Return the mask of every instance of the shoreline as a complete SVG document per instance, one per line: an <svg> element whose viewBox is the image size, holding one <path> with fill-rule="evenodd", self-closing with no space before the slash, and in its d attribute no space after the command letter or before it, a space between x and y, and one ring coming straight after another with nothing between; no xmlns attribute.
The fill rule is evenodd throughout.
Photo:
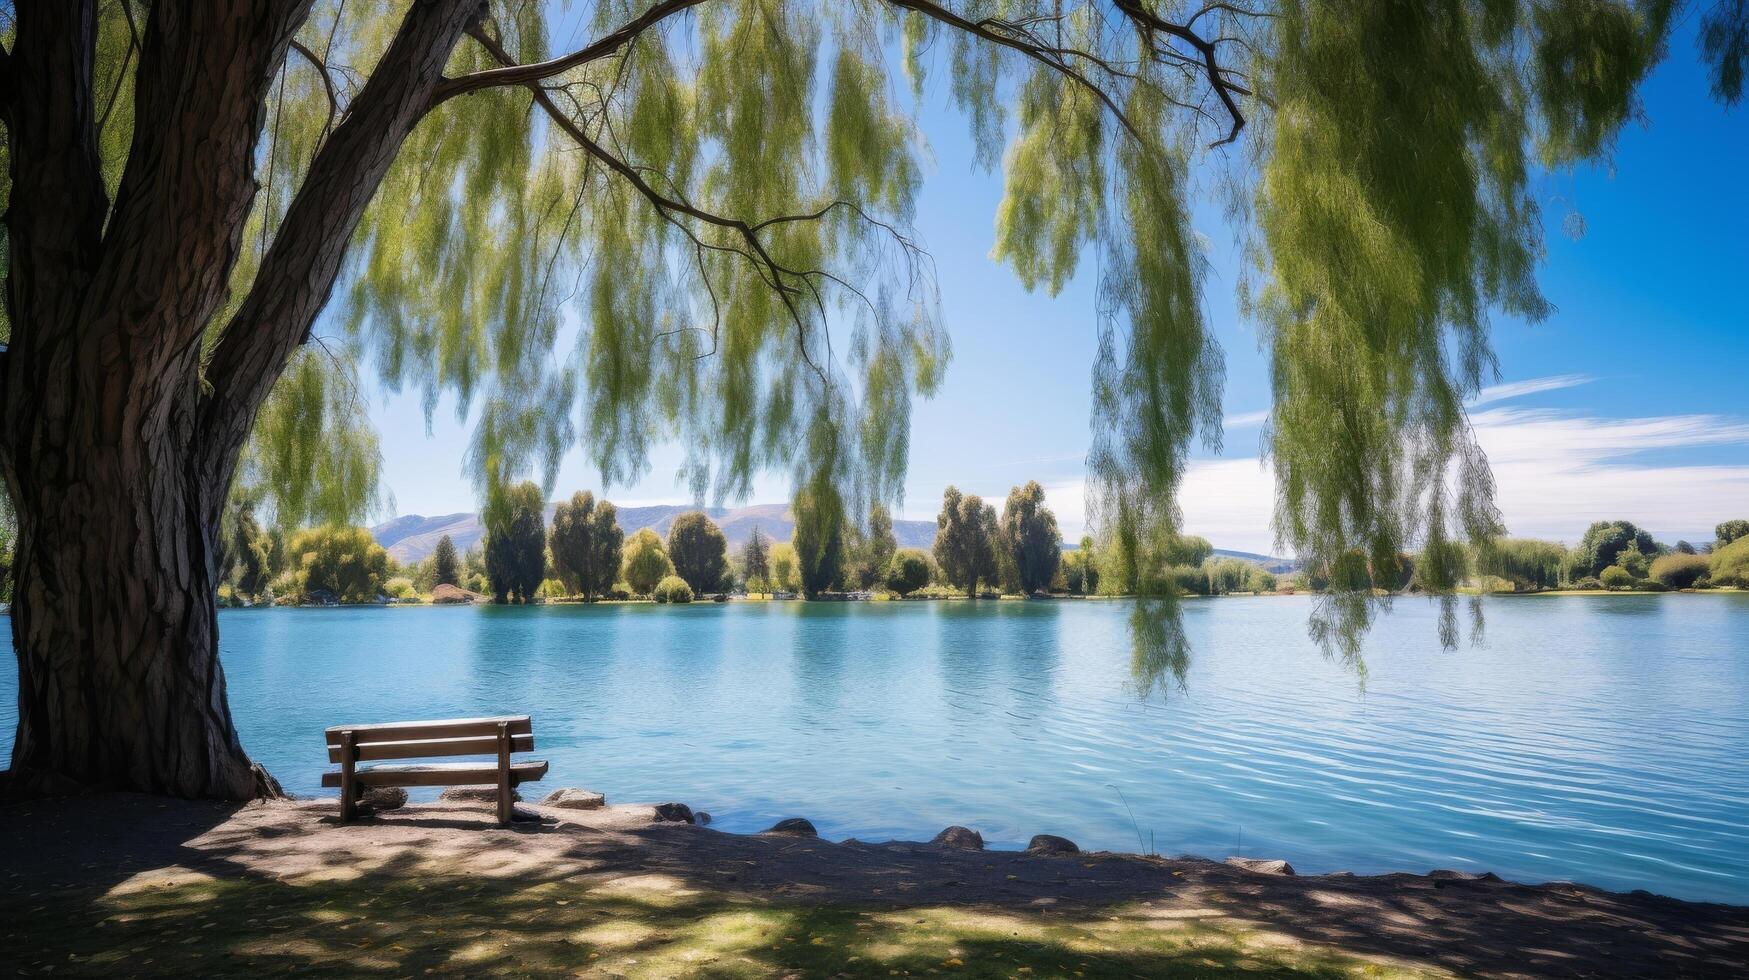
<svg viewBox="0 0 1749 980"><path fill-rule="evenodd" d="M551 599L527 603L396 601L388 602L221 605L219 610L409 608L436 608L501 606L505 608L523 608L547 606L581 607L602 606L704 606L757 603L810 603L824 605L848 603L1025 602L1127 601L1137 599L1135 595L1054 595L1047 597L1030 597L1014 595L986 596L975 599L959 596L841 598L837 597L805 600L800 597L779 598L762 596L730 596L724 599L696 598L686 603L666 603L651 599ZM1551 589L1532 592L1481 592L1460 590L1456 595L1467 598L1519 598L1686 595L1749 595L1749 589L1734 587L1656 591L1642 590L1607 590ZM1220 595L1180 595L1180 601L1257 598L1272 599L1297 598L1317 598L1324 593L1306 592L1278 592L1270 593L1239 592ZM1424 594L1397 594L1392 599L1415 599L1434 598Z"/></svg>
<svg viewBox="0 0 1749 980"><path fill-rule="evenodd" d="M0 881L0 911L20 972L86 975L221 972L635 976L882 976L933 972L969 976L1173 976L1232 970L1278 974L1400 976L1597 974L1729 976L1749 959L1749 909L1562 883L1525 884L1460 873L1291 876L1263 873L1201 858L1151 857L1113 852L1057 854L962 849L934 843L829 841L801 834L732 834L690 824L651 822L653 808L624 805L577 811L522 804L538 821L494 827L488 804L418 803L346 825L337 824L333 800L276 801L237 805L112 794L0 806L9 875Z"/></svg>

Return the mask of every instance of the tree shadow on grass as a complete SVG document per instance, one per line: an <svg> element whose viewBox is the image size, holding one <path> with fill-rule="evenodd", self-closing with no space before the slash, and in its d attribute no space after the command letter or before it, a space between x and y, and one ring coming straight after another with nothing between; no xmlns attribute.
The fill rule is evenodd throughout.
<svg viewBox="0 0 1749 980"><path fill-rule="evenodd" d="M838 844L810 838L723 834L685 825L493 827L485 808L422 806L341 827L327 802L244 808L118 796L0 808L0 945L27 975L284 972L368 975L573 973L634 976L885 975L928 972L972 976L1348 975L1374 959L1460 973L1732 975L1749 956L1749 910L1563 885L1521 885L1456 876L1279 877L1200 860L953 851L917 844Z"/></svg>
<svg viewBox="0 0 1749 980"><path fill-rule="evenodd" d="M178 878L58 894L22 917L8 908L9 929L10 960L26 975L247 975L418 976L592 975L637 977L886 976L890 975L1152 977L1208 975L1334 977L1351 975L1363 964L1334 952L1252 944L1244 930L1192 925L1161 931L1135 919L1079 913L1048 917L981 908L872 909L852 906L770 906L660 880L615 887L560 880L530 881L422 875L413 858L402 856L350 881L296 884L247 876L219 878L185 872Z"/></svg>

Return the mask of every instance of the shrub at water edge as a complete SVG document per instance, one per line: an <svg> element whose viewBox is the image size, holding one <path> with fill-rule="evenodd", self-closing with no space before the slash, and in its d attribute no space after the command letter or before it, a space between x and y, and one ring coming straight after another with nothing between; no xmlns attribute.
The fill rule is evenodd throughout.
<svg viewBox="0 0 1749 980"><path fill-rule="evenodd" d="M1716 587L1749 587L1749 536L1744 536L1715 551L1710 559L1710 583Z"/></svg>
<svg viewBox="0 0 1749 980"><path fill-rule="evenodd" d="M1658 552L1658 546L1649 534L1627 521L1596 522L1589 526L1575 551L1574 560L1578 576L1589 575L1601 576L1603 570L1611 566L1624 566L1619 559L1621 554L1631 544L1638 556L1650 558ZM1630 561L1637 559L1630 555Z"/></svg>
<svg viewBox="0 0 1749 980"><path fill-rule="evenodd" d="M692 602L694 592L685 580L677 575L670 574L662 579L654 588L653 597L657 603L674 603L679 604Z"/></svg>
<svg viewBox="0 0 1749 980"><path fill-rule="evenodd" d="M928 556L920 549L908 548L896 552L890 561L887 571L886 584L889 589L901 596L909 595L928 584L931 569Z"/></svg>
<svg viewBox="0 0 1749 980"><path fill-rule="evenodd" d="M789 541L771 545L769 556L770 574L769 585L774 591L795 592L800 590L798 570L798 561L794 547Z"/></svg>
<svg viewBox="0 0 1749 980"><path fill-rule="evenodd" d="M1477 549L1474 566L1477 573L1501 578L1511 583L1514 591L1536 591L1558 587L1568 560L1568 551L1560 543L1522 538L1504 538Z"/></svg>
<svg viewBox="0 0 1749 980"><path fill-rule="evenodd" d="M650 528L644 528L635 533L625 544L622 577L634 594L649 595L663 579L674 574L674 568L659 537Z"/></svg>
<svg viewBox="0 0 1749 980"><path fill-rule="evenodd" d="M1080 540L1078 551L1063 555L1063 568L1066 588L1069 592L1085 596L1098 591L1099 570L1092 537L1085 534Z"/></svg>
<svg viewBox="0 0 1749 980"><path fill-rule="evenodd" d="M1675 553L1661 556L1653 561L1650 566L1650 577L1671 589L1684 589L1694 587L1696 581L1709 572L1710 564L1706 557L1690 554Z"/></svg>
<svg viewBox="0 0 1749 980"><path fill-rule="evenodd" d="M388 555L367 530L357 527L325 527L302 530L293 535L288 544L288 553L297 564L290 581L284 583L286 593L331 593L337 601L349 603L372 602L378 597L387 574Z"/></svg>

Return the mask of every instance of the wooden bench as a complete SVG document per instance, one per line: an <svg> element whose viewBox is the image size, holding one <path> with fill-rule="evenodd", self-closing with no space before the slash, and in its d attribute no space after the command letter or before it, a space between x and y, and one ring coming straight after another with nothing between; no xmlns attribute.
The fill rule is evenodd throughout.
<svg viewBox="0 0 1749 980"><path fill-rule="evenodd" d="M326 728L328 760L341 768L323 773L322 786L341 789L341 821L350 821L356 816L357 802L362 790L369 787L459 786L488 785L497 787L497 821L503 826L512 820L512 790L521 783L540 780L548 770L547 761L511 761L510 754L534 749L531 718L525 715L342 726ZM495 761L479 762L357 765L362 762L476 755L496 756Z"/></svg>

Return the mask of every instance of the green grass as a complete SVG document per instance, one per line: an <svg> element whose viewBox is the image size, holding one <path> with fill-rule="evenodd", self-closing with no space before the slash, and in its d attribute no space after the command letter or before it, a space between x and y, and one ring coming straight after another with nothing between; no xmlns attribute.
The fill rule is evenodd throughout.
<svg viewBox="0 0 1749 980"><path fill-rule="evenodd" d="M25 975L176 974L467 976L796 977L1329 977L1414 975L1238 925L1214 908L1183 913L1130 905L1091 912L940 907L914 909L770 906L692 889L666 876L648 875L598 885L581 877L537 883L455 876L417 878L380 870L343 880L287 882L252 877L218 878L174 868L136 877L104 892L0 895L0 932L10 965Z"/></svg>

